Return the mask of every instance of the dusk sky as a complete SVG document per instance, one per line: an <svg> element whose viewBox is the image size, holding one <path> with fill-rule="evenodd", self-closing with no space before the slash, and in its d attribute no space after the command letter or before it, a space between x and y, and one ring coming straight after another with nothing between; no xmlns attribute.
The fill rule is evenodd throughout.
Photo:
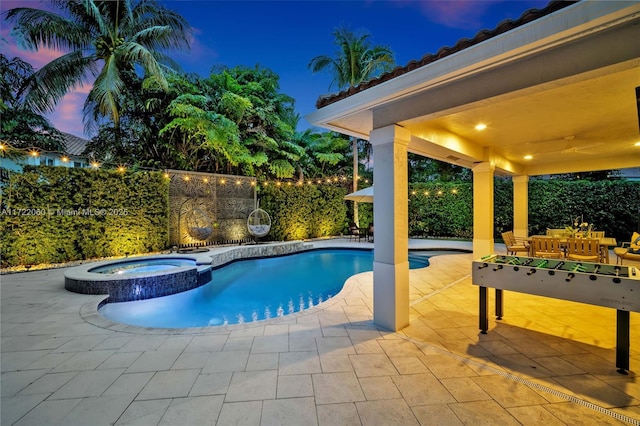
<svg viewBox="0 0 640 426"><path fill-rule="evenodd" d="M310 60L317 55L334 55L333 30L341 26L371 34L373 44L391 47L398 65L404 65L444 46L452 46L461 38L470 38L483 29L492 29L505 19L516 19L530 8L542 8L549 3L545 0L474 0L428 1L424 0L312 1L259 1L167 0L161 2L186 18L195 31L190 52L171 54L186 70L206 77L213 66L260 65L271 69L280 76L280 91L295 99L296 110L302 117L298 130L309 128L304 116L315 110L315 103L320 95L337 91L335 87L330 88L331 76L327 74L312 74L307 67ZM49 118L59 130L87 138L92 136L83 133L82 118L82 104L90 87L86 85L72 93L68 94ZM51 50L29 51L21 50L11 36L7 21L1 20L0 36L9 42L0 46L3 54L10 58L17 56L29 62L37 69L60 53ZM40 2L33 0L12 1L2 0L0 7L2 12L15 7L40 7Z"/></svg>

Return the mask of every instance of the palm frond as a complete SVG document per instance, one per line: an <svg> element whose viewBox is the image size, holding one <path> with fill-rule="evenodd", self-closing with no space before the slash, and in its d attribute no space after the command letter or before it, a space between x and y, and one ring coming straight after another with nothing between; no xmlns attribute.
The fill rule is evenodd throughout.
<svg viewBox="0 0 640 426"><path fill-rule="evenodd" d="M85 49L91 46L92 39L89 35L86 28L55 13L43 10L28 8L16 8L8 10L6 14L8 22L15 22L12 32L21 47L30 50L37 50L40 45L59 50L68 50Z"/></svg>
<svg viewBox="0 0 640 426"><path fill-rule="evenodd" d="M37 112L52 112L58 102L70 90L76 87L81 86L87 76L87 71L92 72L98 72L92 57L83 57L80 51L75 51L57 58L45 65L37 71L28 79L25 91L25 103Z"/></svg>

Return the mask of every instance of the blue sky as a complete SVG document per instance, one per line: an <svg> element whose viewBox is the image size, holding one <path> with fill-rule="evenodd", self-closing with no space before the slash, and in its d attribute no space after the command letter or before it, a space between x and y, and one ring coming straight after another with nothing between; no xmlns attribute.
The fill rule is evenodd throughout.
<svg viewBox="0 0 640 426"><path fill-rule="evenodd" d="M250 1L167 0L159 2L183 15L194 29L191 52L171 54L185 70L207 76L213 66L260 65L269 68L279 75L281 91L296 100L296 110L303 118L298 126L300 131L310 126L303 117L315 110L315 103L320 95L337 90L329 87L332 77L328 74L312 74L307 67L310 60L317 55L334 55L333 34L335 28L342 26L371 34L373 43L390 47L398 65L404 65L444 46L452 46L463 37L472 38L479 30L496 27L503 19L516 19L529 8L543 8L548 2L544 0L467 0L435 1L421 0L313 1ZM91 137L82 131L82 104L90 87L86 86L66 96L54 113L49 116L54 125L61 130L82 137ZM9 34L10 30L6 22L1 21L0 34L9 43L0 47L7 57L19 56L37 68L61 53L48 50L29 52L20 49ZM39 7L39 2L31 0L14 1L3 0L0 5L2 11L18 6Z"/></svg>

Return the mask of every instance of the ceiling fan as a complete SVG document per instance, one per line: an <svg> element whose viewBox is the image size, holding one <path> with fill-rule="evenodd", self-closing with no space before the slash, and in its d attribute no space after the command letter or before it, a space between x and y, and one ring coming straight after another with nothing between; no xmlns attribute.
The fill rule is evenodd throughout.
<svg viewBox="0 0 640 426"><path fill-rule="evenodd" d="M537 148L533 148L537 155L560 154L582 154L593 155L597 153L590 151L588 149L603 145L604 145L604 142L596 142L585 145L580 145L575 142L575 135L570 135L560 139L554 139L534 142L527 145L540 145L544 143L554 143L554 145L559 145L559 142L564 141L566 142L562 148L554 150L540 152Z"/></svg>

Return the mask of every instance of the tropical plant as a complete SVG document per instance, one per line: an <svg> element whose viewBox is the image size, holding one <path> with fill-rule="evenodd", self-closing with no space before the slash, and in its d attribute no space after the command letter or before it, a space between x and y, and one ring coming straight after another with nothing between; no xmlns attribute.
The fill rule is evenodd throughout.
<svg viewBox="0 0 640 426"><path fill-rule="evenodd" d="M367 33L356 33L343 27L336 29L333 33L337 50L334 57L323 55L317 56L310 60L308 67L315 73L322 71L329 70L333 77L330 88L335 85L339 89L355 86L393 68L395 62L392 51L388 47L377 45L372 47L370 39L371 35Z"/></svg>
<svg viewBox="0 0 640 426"><path fill-rule="evenodd" d="M299 160L297 166L299 180L303 181L306 176L321 176L343 174L344 169L347 165L345 152L349 150L349 140L336 133L328 132L319 133L307 128L304 132L296 132L292 141L305 150L305 154Z"/></svg>
<svg viewBox="0 0 640 426"><path fill-rule="evenodd" d="M35 50L44 47L67 52L42 67L30 77L24 102L37 112L51 112L59 100L72 89L86 83L93 84L84 105L85 127L102 118L110 118L118 128L122 98L127 89L124 75L135 74L139 66L148 77L154 78L165 89L167 84L163 70L165 66L176 67L175 63L160 51L167 49L184 49L189 47L190 27L183 17L152 0L132 0L110 1L88 0L55 0L48 2L57 12L26 7L12 8L5 13L8 22L15 22L13 33L24 48Z"/></svg>
<svg viewBox="0 0 640 426"><path fill-rule="evenodd" d="M251 176L262 175L280 178L288 178L293 176L296 170L295 165L304 153L304 149L293 142L294 130L290 123L294 107L294 100L288 96L279 92L279 76L269 69L257 65L253 68L242 66L220 69L210 75L208 79L202 82L202 89L215 103L214 110L235 122L238 127L240 139L251 154L253 161L243 162L240 172Z"/></svg>
<svg viewBox="0 0 640 426"><path fill-rule="evenodd" d="M334 43L338 49L333 57L325 55L316 56L309 62L308 66L314 73L327 70L334 76L329 88L335 85L339 89L356 86L386 71L390 71L395 65L392 51L388 47L378 45L372 46L369 33L362 33L358 34L342 26L334 31ZM352 141L353 149L353 190L357 191L358 163L358 151L357 142L354 137ZM358 217L357 204L354 204L354 221L358 224Z"/></svg>
<svg viewBox="0 0 640 426"><path fill-rule="evenodd" d="M65 146L62 134L55 129L46 118L29 108L23 101L22 92L26 83L34 71L32 66L27 62L19 58L8 59L4 54L0 54L0 142L3 146L0 150L0 156L12 158L18 158L23 155L25 148L35 148L59 151L64 151Z"/></svg>

